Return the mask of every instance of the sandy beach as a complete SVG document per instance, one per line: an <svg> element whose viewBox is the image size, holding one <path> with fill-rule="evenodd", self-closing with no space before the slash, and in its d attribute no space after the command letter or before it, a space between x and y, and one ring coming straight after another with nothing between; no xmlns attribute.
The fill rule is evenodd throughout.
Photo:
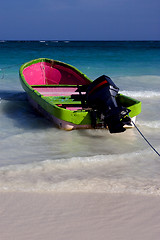
<svg viewBox="0 0 160 240"><path fill-rule="evenodd" d="M64 240L68 239L73 240L117 240L129 240L133 239L140 240L158 240L160 236L160 200L158 196L148 196L116 194L92 193L30 193L14 192L10 193L4 192L0 192L0 240L26 240L30 239L35 240L39 240L43 239L48 240Z"/></svg>

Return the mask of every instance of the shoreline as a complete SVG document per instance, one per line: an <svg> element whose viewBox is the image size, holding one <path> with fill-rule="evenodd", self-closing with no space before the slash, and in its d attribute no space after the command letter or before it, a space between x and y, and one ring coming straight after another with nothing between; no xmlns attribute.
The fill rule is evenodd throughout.
<svg viewBox="0 0 160 240"><path fill-rule="evenodd" d="M123 194L87 193L42 193L0 192L0 225L1 239L4 240L26 240L30 239L39 240L43 239L50 240L64 240L68 239L75 240L91 240L107 240L105 239L113 240L117 239L124 240L135 239L158 240L160 235L160 217L159 213L160 209L160 200L159 196L147 196Z"/></svg>

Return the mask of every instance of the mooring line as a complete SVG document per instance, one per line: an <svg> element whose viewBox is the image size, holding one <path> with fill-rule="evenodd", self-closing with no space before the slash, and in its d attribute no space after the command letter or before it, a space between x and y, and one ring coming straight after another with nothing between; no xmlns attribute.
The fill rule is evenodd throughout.
<svg viewBox="0 0 160 240"><path fill-rule="evenodd" d="M160 154L152 145L143 134L133 121L132 122L133 124L137 130L143 138L153 150L160 158Z"/></svg>

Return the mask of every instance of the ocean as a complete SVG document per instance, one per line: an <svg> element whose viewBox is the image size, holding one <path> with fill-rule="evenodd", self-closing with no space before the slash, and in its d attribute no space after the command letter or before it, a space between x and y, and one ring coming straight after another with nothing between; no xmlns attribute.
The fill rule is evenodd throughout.
<svg viewBox="0 0 160 240"><path fill-rule="evenodd" d="M151 144L160 152L160 41L146 41L142 42L130 41L99 42L63 41L0 41L0 138L0 191L41 192L73 192L128 193L144 195L160 195L160 158L149 146L135 128L129 129L123 133L115 134L111 134L106 130L82 130L66 131L58 129L50 122L42 116L35 112L29 104L25 93L22 88L19 79L19 69L22 64L36 58L45 57L65 62L74 66L80 70L93 80L104 74L109 76L115 83L120 88L120 92L140 100L142 103L142 113L138 115L136 124Z"/></svg>

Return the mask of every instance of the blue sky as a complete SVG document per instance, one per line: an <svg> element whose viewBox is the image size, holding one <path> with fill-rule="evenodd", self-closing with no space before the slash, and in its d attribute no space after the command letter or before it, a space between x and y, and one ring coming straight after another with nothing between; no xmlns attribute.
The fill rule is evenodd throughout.
<svg viewBox="0 0 160 240"><path fill-rule="evenodd" d="M3 40L160 40L160 0L77 0L21 0L1 0L0 11L0 39Z"/></svg>

